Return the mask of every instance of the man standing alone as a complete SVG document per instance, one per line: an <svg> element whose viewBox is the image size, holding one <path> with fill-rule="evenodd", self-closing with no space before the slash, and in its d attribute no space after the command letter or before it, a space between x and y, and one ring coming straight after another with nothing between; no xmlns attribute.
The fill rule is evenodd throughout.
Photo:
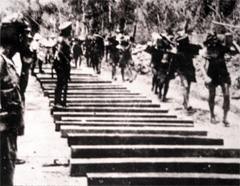
<svg viewBox="0 0 240 186"><path fill-rule="evenodd" d="M70 72L71 68L70 64L71 58L71 48L70 44L71 38L70 39L72 29L71 25L73 24L70 22L64 22L64 23L60 25L59 29L61 30L60 36L58 37L54 62L53 67L55 69L57 76L57 83L55 91L55 107L61 107L66 106L67 98L68 80L70 80ZM64 91L63 102L61 99L62 91Z"/></svg>

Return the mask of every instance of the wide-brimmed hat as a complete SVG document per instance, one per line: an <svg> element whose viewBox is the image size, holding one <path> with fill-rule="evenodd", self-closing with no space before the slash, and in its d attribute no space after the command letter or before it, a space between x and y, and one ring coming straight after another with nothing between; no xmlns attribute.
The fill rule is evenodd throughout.
<svg viewBox="0 0 240 186"><path fill-rule="evenodd" d="M214 44L217 44L219 42L218 38L216 34L212 34L210 32L207 36L206 40L202 43L206 46Z"/></svg>
<svg viewBox="0 0 240 186"><path fill-rule="evenodd" d="M176 38L176 42L180 44L179 45L189 44L189 38L187 34L182 35L184 36L178 36L180 37Z"/></svg>
<svg viewBox="0 0 240 186"><path fill-rule="evenodd" d="M162 38L159 33L155 32L153 32L151 33L153 45L156 46L157 46L158 41L162 39Z"/></svg>
<svg viewBox="0 0 240 186"><path fill-rule="evenodd" d="M72 22L69 21L65 21L67 22L62 22L64 23L60 24L59 28L60 30L64 30L68 28L72 25Z"/></svg>
<svg viewBox="0 0 240 186"><path fill-rule="evenodd" d="M118 33L120 33L120 29L118 27L115 32Z"/></svg>
<svg viewBox="0 0 240 186"><path fill-rule="evenodd" d="M103 39L103 37L99 34L96 33L92 35L96 38L100 38Z"/></svg>
<svg viewBox="0 0 240 186"><path fill-rule="evenodd" d="M17 32L21 32L21 33L28 30L25 29L30 29L30 25L26 19L23 15L23 14L18 13L14 13L9 15L8 15L2 18L1 23L2 27L6 28L11 26L16 28L17 30Z"/></svg>
<svg viewBox="0 0 240 186"><path fill-rule="evenodd" d="M163 39L169 43L171 44L175 44L174 43L172 40L173 36L172 35L168 35L165 33L163 33L159 35L163 38L161 39Z"/></svg>
<svg viewBox="0 0 240 186"><path fill-rule="evenodd" d="M55 33L51 33L49 37L52 38L56 38L56 34Z"/></svg>
<svg viewBox="0 0 240 186"><path fill-rule="evenodd" d="M153 41L155 41L159 39L163 39L162 38L159 33L155 32L152 32L151 34Z"/></svg>
<svg viewBox="0 0 240 186"><path fill-rule="evenodd" d="M42 38L42 36L38 33L37 32L34 36L34 40L41 40Z"/></svg>
<svg viewBox="0 0 240 186"><path fill-rule="evenodd" d="M86 35L82 34L78 36L78 38L81 42L82 41L86 40Z"/></svg>

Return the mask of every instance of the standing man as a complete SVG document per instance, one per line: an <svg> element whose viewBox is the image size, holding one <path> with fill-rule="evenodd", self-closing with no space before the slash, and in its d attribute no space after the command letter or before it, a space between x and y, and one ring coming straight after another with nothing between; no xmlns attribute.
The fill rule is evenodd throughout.
<svg viewBox="0 0 240 186"><path fill-rule="evenodd" d="M44 73L44 71L42 69L43 59L40 57L42 52L40 46L40 39L42 38L40 34L38 33L37 32L34 36L33 42L31 44L31 49L33 53L33 61L31 69L31 75L34 76L36 75L34 71L36 66L37 61L38 63L39 69L39 73ZM45 58L45 55L44 56Z"/></svg>
<svg viewBox="0 0 240 186"><path fill-rule="evenodd" d="M55 107L62 107L66 106L67 98L68 80L70 80L70 72L71 68L70 64L71 58L71 46L70 44L71 40L70 36L71 36L72 27L72 23L70 22L65 22L61 24L59 28L61 32L59 37L58 37L54 62L53 67L55 69L57 76L57 83L55 91ZM62 95L62 91L64 91L63 102L61 99Z"/></svg>
<svg viewBox="0 0 240 186"><path fill-rule="evenodd" d="M13 186L13 177L15 168L17 147L17 136L22 135L24 130L23 111L23 101L22 97L19 83L20 77L17 72L16 67L13 61L12 62L12 57L23 48L27 38L28 32L28 25L26 21L22 15L16 14L11 14L13 15L3 18L0 30L1 30L0 63L0 71L1 75L0 80L1 80L0 87L1 102L0 103L0 137L1 147L0 145L1 153L1 162L0 179L1 185Z"/></svg>
<svg viewBox="0 0 240 186"><path fill-rule="evenodd" d="M230 44L228 43L223 44L221 40L220 35L214 34L209 34L206 39L204 43L207 49L207 52L205 57L206 59L204 66L202 69L203 74L205 79L205 83L209 90L209 97L208 101L209 103L210 113L211 123L215 124L219 122L215 119L214 108L215 104L216 88L217 86L221 86L222 91L224 100L223 105L223 124L227 127L229 126L229 122L227 120L227 114L230 108L230 97L229 88L231 84L231 81L229 73L227 69L226 64L224 57L225 54L230 51Z"/></svg>
<svg viewBox="0 0 240 186"><path fill-rule="evenodd" d="M32 38L30 25L27 26L25 30L25 34L21 36L23 37L23 38L21 42L21 47L19 51L21 64L22 64L21 68L20 81L19 80L21 94L23 102L24 107L23 114L25 113L25 92L28 84L29 76L29 70L31 67L32 62L33 64L33 53L30 49L30 43L31 43L33 38ZM16 160L16 164L24 164L25 162L25 160L17 158ZM24 128L23 126L22 130L19 130L18 135L19 136L25 135L24 134ZM24 115L23 118L24 120Z"/></svg>

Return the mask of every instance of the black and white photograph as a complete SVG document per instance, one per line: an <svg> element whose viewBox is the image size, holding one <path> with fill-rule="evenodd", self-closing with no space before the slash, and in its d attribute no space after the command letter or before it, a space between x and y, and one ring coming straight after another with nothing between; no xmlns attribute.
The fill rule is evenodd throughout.
<svg viewBox="0 0 240 186"><path fill-rule="evenodd" d="M6 186L215 186L240 186L240 0L0 0L0 143L0 186Z"/></svg>

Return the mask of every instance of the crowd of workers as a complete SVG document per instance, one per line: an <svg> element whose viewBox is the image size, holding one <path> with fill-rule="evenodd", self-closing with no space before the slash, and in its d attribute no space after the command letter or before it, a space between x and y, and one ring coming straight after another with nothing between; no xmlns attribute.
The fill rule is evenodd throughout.
<svg viewBox="0 0 240 186"><path fill-rule="evenodd" d="M231 84L230 76L227 69L224 57L226 53L232 53L231 49L233 45L232 39L232 35L228 33L224 33L218 34L214 33L208 35L202 46L191 43L190 39L188 34L180 32L173 34L168 28L168 32L160 34L156 33L152 33L152 39L143 50L152 55L151 62L152 72L153 76L152 81L152 89L158 96L161 101L165 102L169 86L169 82L178 75L183 89L183 108L189 113L196 112L189 104L189 97L191 84L196 81L195 68L193 62L193 58L199 54L199 50L205 48L205 54L203 55L202 70L207 87L209 90L209 97L210 119L212 123L217 123L214 112L216 86L221 86L224 96L223 113L223 123L228 126L227 116L230 106L229 88ZM102 36L96 33L88 36L83 40L79 40L75 38L71 45L71 40L69 40L70 30L66 36L66 41L57 41L55 49L56 50L53 63L54 69L61 68L61 63L68 64L69 67L63 66L63 71L56 70L58 76L58 80L55 97L55 107L66 106L67 90L67 83L70 78L71 57L73 58L76 66L81 65L81 55L85 55L87 67L92 67L99 75L101 72L101 64L105 55L106 62L110 58L110 63L112 67L112 79L116 80L117 69L120 68L122 81L133 81L133 71L135 63L132 58L132 50L134 47L134 37L129 36L122 31L116 30L117 31L106 36ZM60 29L62 33L71 28L71 23L69 22L64 25ZM64 100L61 102L61 93L64 89ZM236 46L234 50L239 52Z"/></svg>
<svg viewBox="0 0 240 186"><path fill-rule="evenodd" d="M89 35L83 40L77 38L71 39L72 27L71 22L65 22L59 26L60 34L56 37L50 37L45 40L45 44L40 42L40 35L31 36L31 28L29 24L22 15L14 14L3 19L1 25L1 51L0 55L1 89L0 127L1 147L1 183L4 185L13 185L13 176L15 164L17 160L16 154L17 150L17 136L24 134L24 93L26 89L28 80L28 76L30 69L32 75L35 75L35 67L38 62L39 73L44 73L42 66L43 63L50 63L55 71L57 76L57 85L55 91L55 98L54 107L59 108L67 106L67 97L68 83L71 79L71 61L73 60L76 68L81 65L82 55L85 55L87 66L93 68L97 74L101 74L101 63L105 54L105 59L110 61L112 68L112 79L116 81L116 73L118 66L121 70L122 80L132 82L133 80L132 70L135 64L132 58L132 49L134 46L134 38L119 30L106 36L102 36L96 33ZM167 94L170 80L174 79L177 74L180 78L183 89L183 107L189 112L195 111L189 104L189 96L191 83L196 81L195 70L193 62L193 58L198 54L202 46L191 43L187 34L180 34L168 32L162 34L152 33L153 40L143 50L151 55L152 79L152 88L162 101L166 101ZM232 38L231 34L218 34L214 33L208 35L203 45L206 49L203 65L202 72L204 76L206 85L209 90L209 99L210 117L212 123L217 123L214 112L214 103L217 85L222 87L224 101L223 106L223 123L228 126L227 116L230 106L229 88L231 84L231 80L226 65L224 57L226 53L231 52ZM20 71L12 59L17 53L21 62Z"/></svg>

